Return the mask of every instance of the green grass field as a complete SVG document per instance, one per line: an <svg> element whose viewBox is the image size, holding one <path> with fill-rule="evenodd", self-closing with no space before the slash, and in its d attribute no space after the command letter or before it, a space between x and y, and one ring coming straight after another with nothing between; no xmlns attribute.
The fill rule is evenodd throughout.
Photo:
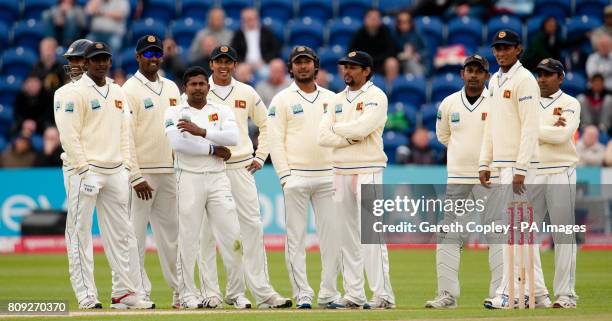
<svg viewBox="0 0 612 321"><path fill-rule="evenodd" d="M78 316L62 317L45 317L44 320L144 320L148 321L167 320L199 320L203 319L220 320L290 320L294 321L309 320L416 320L439 319L472 320L477 319L495 320L499 319L514 320L612 320L612 252L584 251L578 253L577 289L580 298L577 310L561 310L557 309L512 311L493 311L482 308L482 301L487 294L489 277L486 251L467 251L463 253L460 277L462 293L457 310L435 311L423 308L425 301L432 298L436 293L435 270L435 252L430 250L395 250L390 252L392 281L398 308L394 310L328 311L324 310L298 311L294 309L281 311L236 311L229 308L224 310L188 312L170 310L171 294L163 279L156 254L147 254L146 266L153 283L153 299L159 308L149 314L125 312L114 316L114 310L104 310L106 314L98 312L79 311L69 281L66 255L0 255L0 300L68 300L71 311L78 312ZM283 295L290 296L290 286L282 252L269 252L268 256L270 276L273 286ZM111 282L109 267L103 254L97 254L95 272L100 298L105 307L109 307ZM320 262L317 251L308 254L309 280L316 292L318 286ZM553 262L554 254L551 250L542 253L543 266L546 277L546 283L552 293ZM24 317L0 316L0 320L24 320ZM219 275L223 284L224 275ZM37 315L36 320L44 319Z"/></svg>

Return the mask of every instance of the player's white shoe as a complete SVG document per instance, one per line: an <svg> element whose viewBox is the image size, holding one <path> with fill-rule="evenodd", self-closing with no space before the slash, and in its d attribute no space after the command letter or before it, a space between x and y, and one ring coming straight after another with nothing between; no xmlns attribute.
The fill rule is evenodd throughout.
<svg viewBox="0 0 612 321"><path fill-rule="evenodd" d="M96 297L92 296L88 296L80 302L79 303L79 309L102 309L103 307L101 303Z"/></svg>
<svg viewBox="0 0 612 321"><path fill-rule="evenodd" d="M289 308L293 305L291 299L285 298L279 295L279 294L275 294L269 298L265 301L257 305L259 309L280 308Z"/></svg>
<svg viewBox="0 0 612 321"><path fill-rule="evenodd" d="M155 304L153 302L145 300L138 295L132 292L130 292L120 297L112 298L111 303L111 309L151 309L155 308Z"/></svg>
<svg viewBox="0 0 612 321"><path fill-rule="evenodd" d="M396 307L394 303L392 303L384 298L379 297L375 295L368 303L370 309L393 309Z"/></svg>
<svg viewBox="0 0 612 321"><path fill-rule="evenodd" d="M172 308L176 309L180 309L181 308L180 297L178 292L173 292L172 304Z"/></svg>
<svg viewBox="0 0 612 321"><path fill-rule="evenodd" d="M296 308L299 309L312 309L312 298L308 296L302 296L297 298Z"/></svg>
<svg viewBox="0 0 612 321"><path fill-rule="evenodd" d="M508 295L503 294L505 295L497 295L497 296L493 298L485 299L484 303L484 307L488 309L509 309L509 299ZM515 299L515 306L518 305L518 301L517 303Z"/></svg>
<svg viewBox="0 0 612 321"><path fill-rule="evenodd" d="M551 308L552 306L552 302L548 294L544 295L538 296L535 297L535 308ZM528 306L529 296L525 296L525 301L526 301L525 305Z"/></svg>
<svg viewBox="0 0 612 321"><path fill-rule="evenodd" d="M326 308L329 309L368 309L370 308L368 303L361 305L358 304L345 298L340 298L338 299L333 301L329 303L328 304Z"/></svg>
<svg viewBox="0 0 612 321"><path fill-rule="evenodd" d="M231 299L227 298L225 299L225 303L229 305L233 305L236 309L250 309L252 305L250 301L243 295L240 295L236 297Z"/></svg>
<svg viewBox="0 0 612 321"><path fill-rule="evenodd" d="M203 299L202 303L204 308L211 309L222 308L222 304L221 299L215 296L211 296L213 297L207 297Z"/></svg>
<svg viewBox="0 0 612 321"><path fill-rule="evenodd" d="M202 300L196 297L192 296L182 300L181 304L181 308L184 309L202 309L203 305Z"/></svg>
<svg viewBox="0 0 612 321"><path fill-rule="evenodd" d="M449 293L445 291L432 300L427 301L425 306L426 308L441 309L449 309L456 308L457 306L456 298L454 297Z"/></svg>
<svg viewBox="0 0 612 321"><path fill-rule="evenodd" d="M570 296L558 296L556 301L554 302L553 307L554 308L559 308L572 309L577 307L576 297Z"/></svg>

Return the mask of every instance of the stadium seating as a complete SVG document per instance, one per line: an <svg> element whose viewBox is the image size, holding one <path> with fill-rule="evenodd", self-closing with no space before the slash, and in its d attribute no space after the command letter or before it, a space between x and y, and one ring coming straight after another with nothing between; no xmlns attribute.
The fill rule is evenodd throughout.
<svg viewBox="0 0 612 321"><path fill-rule="evenodd" d="M212 2L199 0L180 0L180 18L192 18L197 21L205 22L208 16L208 12L212 5Z"/></svg>
<svg viewBox="0 0 612 321"><path fill-rule="evenodd" d="M426 128L431 131L435 131L436 128L437 114L439 103L437 104L426 104L421 107L422 122L422 126Z"/></svg>
<svg viewBox="0 0 612 321"><path fill-rule="evenodd" d="M324 47L318 50L318 54L320 61L320 67L325 70L329 73L334 74L337 72L338 68L337 61L344 56L345 52L344 48L340 46L334 46L332 47Z"/></svg>
<svg viewBox="0 0 612 321"><path fill-rule="evenodd" d="M349 17L343 17L345 18L331 20L328 26L328 40L327 42L329 46L334 46L339 45L346 48L348 47L355 31L360 28L361 25L360 20L356 20Z"/></svg>
<svg viewBox="0 0 612 321"><path fill-rule="evenodd" d="M562 84L561 89L568 94L575 97L584 92L586 89L587 80L582 74L569 72L565 75L565 79Z"/></svg>
<svg viewBox="0 0 612 321"><path fill-rule="evenodd" d="M575 16L581 16L585 15L603 20L604 16L603 15L604 9L606 5L610 4L610 0L575 0Z"/></svg>
<svg viewBox="0 0 612 321"><path fill-rule="evenodd" d="M302 0L298 2L299 4L299 17L309 17L323 23L332 18L333 14L333 6L332 1L326 0Z"/></svg>
<svg viewBox="0 0 612 321"><path fill-rule="evenodd" d="M31 71L32 67L37 61L37 55L32 51L27 48L21 47L17 47L4 51L1 59L2 63L1 74L4 75L13 75L17 78L25 79Z"/></svg>
<svg viewBox="0 0 612 321"><path fill-rule="evenodd" d="M425 16L421 17L416 17L414 20L415 25L415 29L424 37L424 41L427 47L431 52L435 52L435 49L443 43L443 38L444 26L440 18L436 17Z"/></svg>
<svg viewBox="0 0 612 321"><path fill-rule="evenodd" d="M1 22L0 23L0 48L8 48L9 44L9 29L7 25Z"/></svg>
<svg viewBox="0 0 612 321"><path fill-rule="evenodd" d="M487 34L486 41L489 43L493 38L498 31L504 29L509 29L517 32L520 37L524 36L523 35L523 28L522 23L520 19L514 16L506 15L492 17L487 24Z"/></svg>
<svg viewBox="0 0 612 321"><path fill-rule="evenodd" d="M459 17L452 20L448 23L448 38L447 42L449 45L454 44L462 44L473 51L482 44L483 32L483 23L476 18L465 16L463 17Z"/></svg>
<svg viewBox="0 0 612 321"><path fill-rule="evenodd" d="M562 21L571 14L571 0L535 0L534 15L555 16L558 21Z"/></svg>
<svg viewBox="0 0 612 321"><path fill-rule="evenodd" d="M170 33L178 46L185 48L189 48L195 36L200 29L204 28L204 25L202 23L198 22L199 20L188 17L188 18L177 20L173 22L170 28Z"/></svg>
<svg viewBox="0 0 612 321"><path fill-rule="evenodd" d="M576 16L568 20L566 24L566 36L568 40L586 33L591 30L594 29L603 23L597 18L584 15L585 16ZM584 37L584 38L580 46L583 52L589 53L592 52L592 48L590 40L588 37Z"/></svg>
<svg viewBox="0 0 612 321"><path fill-rule="evenodd" d="M411 0L379 0L378 2L378 6L379 10L385 14L394 14L403 9L409 9L412 5L413 1Z"/></svg>
<svg viewBox="0 0 612 321"><path fill-rule="evenodd" d="M289 25L289 29L288 42L289 46L304 45L309 46L315 50L323 45L323 39L324 29L322 24L318 21L307 17L302 19L293 20Z"/></svg>
<svg viewBox="0 0 612 321"><path fill-rule="evenodd" d="M119 57L119 60L122 71L123 70L128 74L134 74L138 69L138 64L135 57L135 47L133 47L129 48L123 49Z"/></svg>
<svg viewBox="0 0 612 321"><path fill-rule="evenodd" d="M285 35L285 27L284 25L281 21L273 19L269 17L267 17L262 20L262 24L272 31L275 35L280 43L284 43L286 38Z"/></svg>
<svg viewBox="0 0 612 321"><path fill-rule="evenodd" d="M489 72L492 74L496 72L499 68L499 66L493 54L492 49L490 46L483 46L478 49L476 53L486 58L489 64Z"/></svg>
<svg viewBox="0 0 612 321"><path fill-rule="evenodd" d="M23 20L17 23L13 31L13 39L12 43L15 48L21 46L32 50L36 52L38 51L40 41L45 37L45 27L43 23L39 21L32 19L27 20Z"/></svg>
<svg viewBox="0 0 612 321"><path fill-rule="evenodd" d="M135 21L129 29L130 30L130 38L127 44L133 45L141 37L147 35L154 35L163 39L166 35L166 25L161 22L162 21L157 21L151 18L147 18L147 19Z"/></svg>
<svg viewBox="0 0 612 321"><path fill-rule="evenodd" d="M544 20L547 16L535 16L530 18L526 21L527 41L527 45L531 43L532 41L534 36L538 33L541 28L541 25Z"/></svg>
<svg viewBox="0 0 612 321"><path fill-rule="evenodd" d="M22 80L12 75L4 76L0 77L0 104L4 105L7 108L13 105L15 97L20 90L21 90Z"/></svg>
<svg viewBox="0 0 612 321"><path fill-rule="evenodd" d="M358 20L362 20L366 13L368 9L372 7L372 0L338 0L338 17L349 17Z"/></svg>
<svg viewBox="0 0 612 321"><path fill-rule="evenodd" d="M409 74L397 78L392 85L389 101L393 103L400 102L417 107L426 102L426 81L424 78L415 76L411 74Z"/></svg>
<svg viewBox="0 0 612 321"><path fill-rule="evenodd" d="M388 158L388 162L392 164L395 163L396 149L401 146L407 146L409 141L405 135L400 132L392 131L388 131L383 134L384 148L385 153Z"/></svg>
<svg viewBox="0 0 612 321"><path fill-rule="evenodd" d="M19 4L18 0L4 0L0 2L0 21L8 25L10 25L14 22L19 18Z"/></svg>
<svg viewBox="0 0 612 321"><path fill-rule="evenodd" d="M141 18L151 18L157 20L166 24L170 22L175 17L176 9L176 0L148 0L147 4L144 8L144 10Z"/></svg>
<svg viewBox="0 0 612 321"><path fill-rule="evenodd" d="M225 26L230 30L236 30L240 28L240 19L234 19L230 17L226 17L225 20Z"/></svg>
<svg viewBox="0 0 612 321"><path fill-rule="evenodd" d="M459 90L463 87L463 81L459 74L448 73L444 75L437 75L432 79L431 88L431 97L430 101L435 102L440 102L446 97L455 92Z"/></svg>
<svg viewBox="0 0 612 321"><path fill-rule="evenodd" d="M221 0L221 6L225 11L226 16L236 20L240 20L240 14L242 10L247 7L254 7L254 0Z"/></svg>
<svg viewBox="0 0 612 321"><path fill-rule="evenodd" d="M35 19L37 20L42 19L42 13L59 2L56 0L23 0L23 19Z"/></svg>
<svg viewBox="0 0 612 321"><path fill-rule="evenodd" d="M260 0L260 16L263 18L269 17L278 21L289 21L294 15L294 5L292 0Z"/></svg>

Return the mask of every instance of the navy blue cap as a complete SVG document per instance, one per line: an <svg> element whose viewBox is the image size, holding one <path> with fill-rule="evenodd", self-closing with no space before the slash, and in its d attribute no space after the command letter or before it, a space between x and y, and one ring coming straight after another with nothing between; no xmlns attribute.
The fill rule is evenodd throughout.
<svg viewBox="0 0 612 321"><path fill-rule="evenodd" d="M159 37L152 35L145 35L140 38L137 42L136 51L137 53L141 53L151 48L155 48L163 52L163 47L161 39Z"/></svg>
<svg viewBox="0 0 612 321"><path fill-rule="evenodd" d="M338 62L339 65L351 64L358 65L365 68L373 66L373 58L367 53L363 51L353 51L348 53L346 57L341 58Z"/></svg>

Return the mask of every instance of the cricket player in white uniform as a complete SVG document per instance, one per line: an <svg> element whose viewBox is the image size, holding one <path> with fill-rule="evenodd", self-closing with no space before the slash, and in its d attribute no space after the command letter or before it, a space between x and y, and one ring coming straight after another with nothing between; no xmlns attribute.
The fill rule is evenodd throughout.
<svg viewBox="0 0 612 321"><path fill-rule="evenodd" d="M228 276L235 279L243 275L241 254L236 245L240 238L235 204L231 193L229 181L225 173L225 161L232 155L226 146L237 145L238 131L233 113L229 107L223 105L209 103L206 99L209 89L207 74L202 67L191 67L184 74L183 81L187 95L187 102L175 107L168 108L165 113L165 131L170 144L175 151L174 165L176 172L178 215L178 286L182 308L192 309L201 308L221 308L220 295L202 297L195 285L194 270L199 250L199 242L202 226L202 221L205 216L212 227L208 229L219 242ZM227 293L231 298L245 293Z"/></svg>
<svg viewBox="0 0 612 321"><path fill-rule="evenodd" d="M96 42L89 45L84 54L87 71L63 97L63 113L59 126L60 138L65 154L66 173L71 172L68 181L68 207L69 217L66 230L71 281L81 307L88 308L87 301L93 302L93 308L98 305L96 288L93 277L93 259L90 233L94 206L97 208L100 229L106 255L112 270L113 278L111 308L124 309L146 309L155 307L152 302L144 300L137 294L138 290L130 278L130 269L139 269L138 262L130 262L128 254L131 245L136 245L134 232L127 213L128 191L128 171L130 166L129 125L129 108L123 90L106 77L111 65L111 54L107 44ZM104 138L104 144L99 143Z"/></svg>
<svg viewBox="0 0 612 321"><path fill-rule="evenodd" d="M388 254L386 244L361 244L361 184L382 184L383 171L386 166L387 158L383 149L382 133L386 122L388 102L385 93L371 82L373 60L369 54L361 51L352 51L338 62L344 69L344 80L348 87L336 95L327 108L319 129L319 145L333 148L332 157L334 172L334 199L341 222L338 233L341 238L341 266L345 296L329 303L327 307L333 309L349 309L370 308L387 309L395 307L395 300L390 281ZM372 300L367 303L364 288L364 267L373 296Z"/></svg>
<svg viewBox="0 0 612 321"><path fill-rule="evenodd" d="M136 48L136 58L140 67L133 76L122 86L132 112L132 165L130 176L131 185L129 215L135 231L138 247L137 256L130 259L140 262L140 270L136 272L134 279L144 292L147 298L150 298L151 283L144 267L147 227L150 222L158 253L163 275L169 287L174 290L173 307L179 307L176 269L177 255L178 220L176 212L176 186L173 165L172 150L165 137L163 122L166 108L177 105L180 100L180 91L174 82L158 75L163 58L162 40L152 35L146 35L138 40Z"/></svg>
<svg viewBox="0 0 612 321"><path fill-rule="evenodd" d="M541 95L540 100L540 122L539 145L540 150L539 159L538 173L535 179L536 189L534 193L534 203L535 213L537 217L536 222L541 223L548 211L551 224L561 226L574 225L576 186L576 167L578 156L573 137L579 126L581 107L579 101L560 90L565 74L563 64L557 60L550 58L541 61L536 68ZM553 290L556 299L552 308L575 308L578 298L575 289L576 250L575 234L553 233L553 237L555 245L555 274L553 284Z"/></svg>
<svg viewBox="0 0 612 321"><path fill-rule="evenodd" d="M239 131L238 145L230 147L233 156L226 162L226 173L231 183L232 194L236 203L241 236L245 278L248 287L255 298L258 308L291 308L292 301L279 295L270 284L267 268L267 262L263 238L263 225L261 217L257 190L253 174L262 167L268 155L267 130L266 125L267 109L259 96L252 87L233 79L232 74L238 59L235 49L228 46L219 46L212 51L210 65L212 72L210 79L210 92L208 99L213 103L229 105L233 109ZM216 274L208 271L216 271L215 249L214 242L210 237L210 233L202 233L201 245L200 272L204 290L215 291L218 286ZM248 135L248 121L249 117L259 128L258 146L255 157L252 143ZM233 305L237 308L250 308L251 304L245 296L230 298L226 296L226 303Z"/></svg>
<svg viewBox="0 0 612 321"><path fill-rule="evenodd" d="M437 115L436 134L439 141L448 148L447 157L447 198L459 200L483 200L490 202L495 191L480 185L478 171L478 163L481 146L474 143L482 138L490 107L487 91L485 85L489 77L489 64L485 57L478 55L472 55L465 60L461 72L461 76L464 82L464 87L459 91L452 94L444 99L440 105ZM458 274L460 263L461 249L465 236L461 233L439 233L436 253L438 289L436 298L426 302L426 308L455 308L460 294L460 290ZM502 277L502 246L497 242L490 242L489 247L489 263L491 274L489 297L494 296ZM463 216L453 212L445 213L443 223L450 224L457 222L465 223L475 220L479 223L485 224L491 218L486 206L484 212L468 213ZM492 179L498 179L496 172Z"/></svg>
<svg viewBox="0 0 612 321"><path fill-rule="evenodd" d="M489 83L490 107L490 121L486 122L479 162L479 175L481 183L490 186L491 166L499 169L500 180L499 201L500 212L507 216L507 207L514 201L532 201L525 185L534 183L538 158L539 110L540 93L535 78L518 60L523 49L518 34L509 30L502 30L495 35L492 45L494 55L500 68L491 78ZM515 289L518 289L518 273L514 273L514 280L509 280L508 258L510 253L507 246L503 246L504 271L502 280L494 298L487 298L484 303L485 308L509 308L508 286L509 282L515 282ZM534 245L535 261L536 306L543 307L551 305L546 287L537 275L542 273L538 247ZM525 294L515 290L516 301L528 293L528 288ZM514 271L518 271L518 260L516 258ZM527 251L523 251L527 263ZM515 255L519 252L516 248Z"/></svg>
<svg viewBox="0 0 612 321"><path fill-rule="evenodd" d="M306 266L306 247L308 204L312 205L321 255L322 267L320 288L317 304L324 307L329 303L341 297L336 287L339 264L340 245L336 237L336 229L341 223L338 219L333 200L333 177L331 157L331 148L319 146L317 140L319 125L323 116L325 106L333 99L334 93L318 86L315 82L315 77L319 67L319 60L316 54L310 47L298 46L292 49L289 59L289 73L294 80L291 85L274 96L269 107L268 118L268 136L272 161L282 186L285 203L285 217L287 233L285 251L285 259L297 309L311 309L314 293L308 282Z"/></svg>

